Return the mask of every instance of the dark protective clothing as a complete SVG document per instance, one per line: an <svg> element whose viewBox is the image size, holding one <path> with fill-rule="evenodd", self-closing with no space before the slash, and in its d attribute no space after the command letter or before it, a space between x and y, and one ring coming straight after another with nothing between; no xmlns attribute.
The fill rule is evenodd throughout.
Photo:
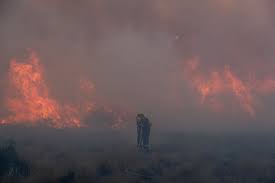
<svg viewBox="0 0 275 183"><path fill-rule="evenodd" d="M150 135L151 127L152 126L148 118L147 118L142 114L138 114L136 119L137 127L137 147L140 151L141 150L149 151L149 139Z"/></svg>
<svg viewBox="0 0 275 183"><path fill-rule="evenodd" d="M151 124L148 118L143 118L142 123L142 132L143 138L142 136L143 142L143 149L145 150L149 150L149 141L151 128Z"/></svg>
<svg viewBox="0 0 275 183"><path fill-rule="evenodd" d="M137 118L137 147L140 148L141 148L142 144L142 120Z"/></svg>

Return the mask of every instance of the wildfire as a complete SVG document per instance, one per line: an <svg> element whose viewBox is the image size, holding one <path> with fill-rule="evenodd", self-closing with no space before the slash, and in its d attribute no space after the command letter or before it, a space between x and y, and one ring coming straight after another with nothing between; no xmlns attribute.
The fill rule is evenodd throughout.
<svg viewBox="0 0 275 183"><path fill-rule="evenodd" d="M66 103L66 104L61 103L56 99L50 95L50 91L46 83L45 78L44 69L38 57L33 51L27 59L20 61L13 59L10 63L9 71L8 75L9 83L5 100L5 104L11 115L0 121L3 124L19 123L35 125L36 124L42 123L55 128L72 127L80 127L85 126L83 119L90 113L96 110L96 104L93 98L95 89L95 85L91 82L89 80L81 79L79 86L81 95L77 104ZM114 125L121 122L114 121ZM120 116L115 113L115 117Z"/></svg>
<svg viewBox="0 0 275 183"><path fill-rule="evenodd" d="M108 114L112 114L111 115L113 119L113 123L111 124L111 128L114 129L119 129L124 127L124 125L125 121L126 121L130 118L132 117L129 117L134 115L132 114L130 114L129 110L116 110L116 111L111 108L107 106L103 106L103 111Z"/></svg>
<svg viewBox="0 0 275 183"><path fill-rule="evenodd" d="M188 80L192 87L194 87L197 91L201 97L200 101L201 105L206 103L210 105L212 109L216 111L220 111L223 107L222 103L217 99L217 95L220 93L224 92L225 88L223 79L220 72L214 71L211 72L209 76L203 75L200 69L199 59L198 58L194 58L194 59L188 61L185 66L184 69L185 78Z"/></svg>
<svg viewBox="0 0 275 183"><path fill-rule="evenodd" d="M201 103L203 104L207 103L217 108L222 108L223 104L220 96L224 95L229 93L234 96L239 102L242 109L248 113L251 117L255 117L256 113L256 97L259 95L266 95L275 92L275 81L271 78L260 80L244 81L237 76L228 66L225 66L224 69L214 71L212 70L208 75L204 73L201 69L200 65L199 58L194 58L187 61L184 67L184 73L185 77L189 82L192 87L197 91L201 98Z"/></svg>
<svg viewBox="0 0 275 183"><path fill-rule="evenodd" d="M232 73L228 67L227 67L224 72L225 78L227 79L229 86L229 87L238 99L240 103L244 110L250 114L253 118L255 116L254 101L254 100L251 93L248 86L242 82L239 78Z"/></svg>

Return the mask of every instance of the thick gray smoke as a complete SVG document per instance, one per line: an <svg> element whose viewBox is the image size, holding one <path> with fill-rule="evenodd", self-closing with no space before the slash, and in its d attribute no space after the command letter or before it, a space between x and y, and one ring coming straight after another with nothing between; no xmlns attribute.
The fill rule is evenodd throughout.
<svg viewBox="0 0 275 183"><path fill-rule="evenodd" d="M125 105L137 112L143 112L151 117L154 124L160 128L186 129L195 128L206 129L233 128L249 128L253 126L262 127L271 126L274 118L271 111L275 104L274 95L262 102L265 110L253 120L241 112L226 114L217 114L196 103L198 96L188 85L183 75L183 62L188 58L196 56L200 57L202 63L206 68L219 67L230 65L235 72L241 76L244 72L253 71L259 76L271 74L275 67L274 60L275 38L274 34L275 28L274 12L275 4L272 0L172 0L80 0L0 0L0 55L1 65L0 69L1 85L0 94L3 99L5 78L11 58L20 57L30 48L36 51L45 67L47 78L55 96L62 98L69 98L74 87L72 83L81 77L85 77L95 82L97 95L103 100L116 105ZM228 110L232 111L236 106L229 106Z"/></svg>

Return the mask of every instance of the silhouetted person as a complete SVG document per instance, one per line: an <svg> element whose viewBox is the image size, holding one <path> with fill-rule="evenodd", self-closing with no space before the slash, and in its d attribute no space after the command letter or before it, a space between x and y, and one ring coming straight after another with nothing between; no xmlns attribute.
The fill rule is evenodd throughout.
<svg viewBox="0 0 275 183"><path fill-rule="evenodd" d="M149 141L151 128L152 124L150 123L149 119L144 116L142 120L142 135L143 135L142 139L143 144L142 146L145 151L149 151Z"/></svg>
<svg viewBox="0 0 275 183"><path fill-rule="evenodd" d="M136 119L137 121L137 146L138 150L150 151L149 150L149 139L150 135L151 127L152 124L150 123L149 119L144 116L144 114L138 114Z"/></svg>
<svg viewBox="0 0 275 183"><path fill-rule="evenodd" d="M137 128L137 147L140 151L141 150L143 145L141 144L143 144L142 139L142 135L143 137L142 133L142 129L143 123L142 125L143 121L142 120L144 116L143 114L138 114L136 118Z"/></svg>

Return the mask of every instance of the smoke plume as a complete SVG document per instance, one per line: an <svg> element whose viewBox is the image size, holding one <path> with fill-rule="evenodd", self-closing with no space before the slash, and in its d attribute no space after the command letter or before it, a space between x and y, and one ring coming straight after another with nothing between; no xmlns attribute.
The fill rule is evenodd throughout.
<svg viewBox="0 0 275 183"><path fill-rule="evenodd" d="M131 117L127 118L128 122L134 123L134 114L142 112L151 118L155 128L164 129L217 129L242 128L246 129L254 127L260 128L273 127L275 98L275 70L274 53L275 45L274 2L270 0L211 0L201 1L179 0L137 0L49 0L1 0L0 5L0 58L1 62L0 75L1 79L0 86L1 109L0 118L4 119L8 116L13 115L17 111L8 109L6 102L11 60L15 59L22 60L28 58L29 50L33 50L37 55L44 69L44 76L51 98L55 99L63 105L69 101L74 104L79 103L82 94L79 81L87 80L94 84L95 90L90 99L95 103L97 110L112 113L118 119L122 111ZM96 119L91 112L84 120L88 121ZM197 60L197 66L190 64L191 60Z"/></svg>

